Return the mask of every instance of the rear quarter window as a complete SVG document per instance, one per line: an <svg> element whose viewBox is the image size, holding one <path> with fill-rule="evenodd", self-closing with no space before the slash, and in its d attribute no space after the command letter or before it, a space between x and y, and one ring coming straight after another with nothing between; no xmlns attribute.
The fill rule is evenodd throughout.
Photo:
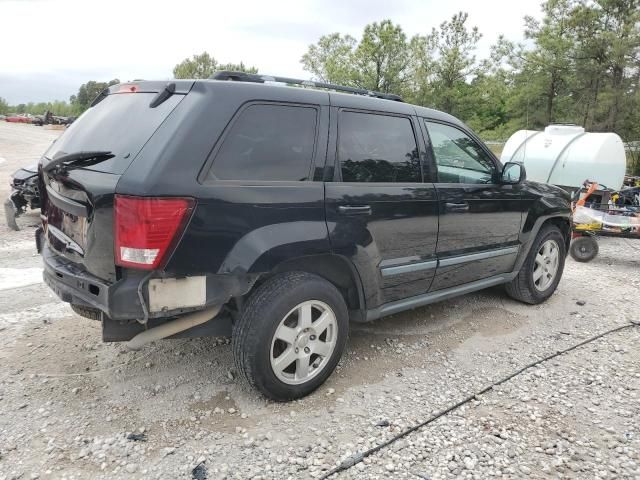
<svg viewBox="0 0 640 480"><path fill-rule="evenodd" d="M232 124L228 132L223 138L222 143L205 178L205 182L220 180L274 181L304 181L309 179L316 139L318 110L314 107L273 104L253 104L243 109Z"/></svg>

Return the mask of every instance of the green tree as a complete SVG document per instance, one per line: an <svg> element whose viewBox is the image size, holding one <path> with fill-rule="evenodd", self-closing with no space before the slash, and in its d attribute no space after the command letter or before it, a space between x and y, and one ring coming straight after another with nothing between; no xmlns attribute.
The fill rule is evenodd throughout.
<svg viewBox="0 0 640 480"><path fill-rule="evenodd" d="M407 73L410 61L410 50L406 35L399 25L395 25L389 20L384 20L379 23L375 22L365 27L362 38L352 55L355 68L355 83L360 87L386 93L401 93L407 80Z"/></svg>
<svg viewBox="0 0 640 480"><path fill-rule="evenodd" d="M304 69L312 74L316 80L329 83L348 85L354 85L354 80L356 76L354 62L354 52L357 42L354 38L348 35L343 36L337 33L322 36L316 44L310 45L308 51L303 56L301 60Z"/></svg>
<svg viewBox="0 0 640 480"><path fill-rule="evenodd" d="M511 44L502 37L499 37L498 42L492 46L490 56L479 64L476 71L476 75L470 83L471 90L465 99L466 107L463 111L465 120L470 126L488 140L501 140L509 137L517 128L512 128L509 123L510 118L508 99L514 95L513 72L505 63L505 54L511 50Z"/></svg>
<svg viewBox="0 0 640 480"><path fill-rule="evenodd" d="M405 86L405 94L408 100L414 103L422 105L434 105L434 99L433 84L435 80L436 65L435 50L436 52L435 38L431 35L416 35L409 41L409 49L410 61L408 67L408 80Z"/></svg>
<svg viewBox="0 0 640 480"><path fill-rule="evenodd" d="M0 114L7 114L9 111L9 106L7 102L4 98L0 97Z"/></svg>
<svg viewBox="0 0 640 480"><path fill-rule="evenodd" d="M599 115L599 100L606 83L607 55L608 46L602 29L607 26L608 22L592 4L582 2L573 10L572 24L575 35L575 74L571 93L577 98L581 99L576 106L577 113L581 118L582 125L587 129L592 129L597 124Z"/></svg>
<svg viewBox="0 0 640 480"><path fill-rule="evenodd" d="M580 85L582 94L588 99L584 114L584 123L592 127L615 131L632 129L636 119L638 86L640 71L640 2L636 0L599 0L592 2L582 0L574 15L577 34L578 80L583 79Z"/></svg>
<svg viewBox="0 0 640 480"><path fill-rule="evenodd" d="M77 114L75 106L67 102L61 101L54 101L52 102L40 102L36 103L30 102L24 106L24 112L34 115L41 115L48 111L50 111L53 115L62 116L72 116Z"/></svg>
<svg viewBox="0 0 640 480"><path fill-rule="evenodd" d="M309 46L307 53L301 59L304 68L311 73L316 79L390 93L402 94L408 100L419 104L435 106L450 112L460 114L467 98L473 90L467 82L476 73L477 67L473 52L481 36L476 27L467 28L467 13L460 12L427 35L417 35L408 39L401 27L387 20L366 25L361 38L358 42L352 37L335 33L321 37L317 43Z"/></svg>
<svg viewBox="0 0 640 480"><path fill-rule="evenodd" d="M399 25L395 25L389 20L384 20L379 23L375 22L365 26L360 42L348 35L343 36L337 33L324 36L315 44L311 45L301 59L304 69L310 72L316 80L358 87L388 93L401 93L409 83L409 76L411 60L410 42Z"/></svg>
<svg viewBox="0 0 640 480"><path fill-rule="evenodd" d="M185 59L174 67L173 74L176 79L204 79L208 78L216 71L226 70L233 71L240 71L250 73L258 73L257 68L245 66L243 62L236 64L231 63L225 64L219 64L216 59L207 52L203 52L202 54L194 55L190 58Z"/></svg>
<svg viewBox="0 0 640 480"><path fill-rule="evenodd" d="M469 91L465 87L468 79L477 73L476 57L473 53L481 36L477 27L467 28L468 13L458 12L448 21L443 22L438 30L434 29L431 35L431 43L435 49L437 59L435 63L435 75L433 87L437 106L453 114L458 114Z"/></svg>
<svg viewBox="0 0 640 480"><path fill-rule="evenodd" d="M527 113L536 112L532 117L535 127L561 121L568 121L566 105L572 102L568 96L575 66L573 58L574 34L571 24L571 15L575 4L574 0L549 0L541 5L544 15L541 22L529 16L525 17L525 38L534 42L534 48L529 50L519 45L513 52L513 66L519 73L516 83L520 86L516 107Z"/></svg>
<svg viewBox="0 0 640 480"><path fill-rule="evenodd" d="M77 95L72 95L70 98L70 102L74 107L76 113L81 113L89 107L91 103L102 91L110 86L120 83L120 79L114 79L108 82L102 82L90 81L80 86Z"/></svg>

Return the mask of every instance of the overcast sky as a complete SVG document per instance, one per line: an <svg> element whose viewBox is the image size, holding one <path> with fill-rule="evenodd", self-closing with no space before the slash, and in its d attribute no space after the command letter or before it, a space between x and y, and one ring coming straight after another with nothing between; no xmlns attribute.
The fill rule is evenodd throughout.
<svg viewBox="0 0 640 480"><path fill-rule="evenodd" d="M359 39L365 24L388 18L401 25L408 35L425 34L460 10L468 12L470 25L478 26L483 38L477 52L478 57L485 57L500 33L513 40L522 40L524 15L540 16L540 0L294 0L275 1L255 0L182 0L178 1L116 0L101 2L94 0L0 0L3 39L0 43L0 95L11 104L33 101L66 100L87 80L167 79L171 77L174 65L186 57L206 50L222 63L239 61L258 67L261 73L308 78L309 74L301 69L300 58L321 35L335 32L348 33Z"/></svg>

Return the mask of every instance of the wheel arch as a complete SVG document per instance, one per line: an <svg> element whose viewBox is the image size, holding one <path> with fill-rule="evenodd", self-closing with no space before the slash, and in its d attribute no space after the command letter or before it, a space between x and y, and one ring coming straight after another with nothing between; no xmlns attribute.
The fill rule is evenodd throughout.
<svg viewBox="0 0 640 480"><path fill-rule="evenodd" d="M546 220L542 223L541 228L547 225L553 225L559 228L562 233L565 240L565 251L568 255L571 238L571 223L569 217L551 217Z"/></svg>
<svg viewBox="0 0 640 480"><path fill-rule="evenodd" d="M350 319L356 321L363 321L365 308L365 302L361 280L355 266L347 259L339 255L330 254L302 256L286 260L280 263L270 272L266 275L265 279L277 274L294 271L300 271L317 275L334 285L341 293L349 310Z"/></svg>
<svg viewBox="0 0 640 480"><path fill-rule="evenodd" d="M565 240L565 254L568 254L571 237L571 222L569 214L552 214L538 217L522 242L522 246L514 268L514 274L520 271L529 253L531 247L539 233L544 226L551 225L555 226L559 228Z"/></svg>

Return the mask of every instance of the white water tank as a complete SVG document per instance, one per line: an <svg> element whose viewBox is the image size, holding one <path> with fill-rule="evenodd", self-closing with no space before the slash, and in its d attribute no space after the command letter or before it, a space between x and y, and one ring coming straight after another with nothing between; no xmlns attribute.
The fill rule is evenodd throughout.
<svg viewBox="0 0 640 480"><path fill-rule="evenodd" d="M564 187L580 187L587 179L616 190L622 188L626 167L626 160L624 146L620 137L614 133L586 133L583 127L572 125L550 125L543 131L521 130L513 134L505 144L501 157L502 164L509 161L523 163L526 169L528 179Z"/></svg>

